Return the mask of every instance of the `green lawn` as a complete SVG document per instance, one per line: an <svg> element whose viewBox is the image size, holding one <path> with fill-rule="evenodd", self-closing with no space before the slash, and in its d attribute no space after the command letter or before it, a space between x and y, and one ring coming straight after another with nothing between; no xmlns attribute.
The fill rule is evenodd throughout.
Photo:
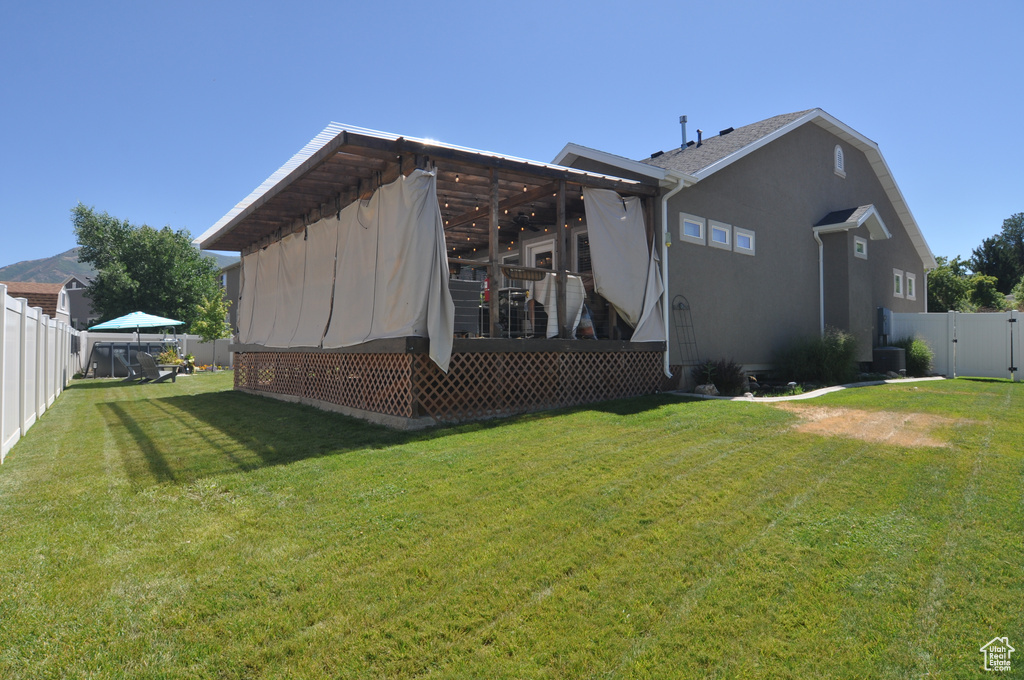
<svg viewBox="0 0 1024 680"><path fill-rule="evenodd" d="M997 635L1024 651L1024 386L1007 382L962 380L870 387L826 395L813 405L949 417L933 434L945 447L909 447L795 431L798 415L762 404L654 397L413 434L396 433L318 410L230 392L230 373L186 377L173 384L125 386L107 381L77 381L12 451L0 471L0 678L366 678L632 678L985 677L979 647ZM1011 677L1024 673L1023 651L1013 658Z"/></svg>

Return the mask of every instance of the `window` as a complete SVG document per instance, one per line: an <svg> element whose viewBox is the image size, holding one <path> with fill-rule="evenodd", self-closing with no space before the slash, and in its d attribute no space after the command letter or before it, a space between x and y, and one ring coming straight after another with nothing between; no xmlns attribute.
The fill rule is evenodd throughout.
<svg viewBox="0 0 1024 680"><path fill-rule="evenodd" d="M547 269L553 269L553 255L555 248L554 239L547 239L542 241L526 244L525 248L526 254L526 262L524 266Z"/></svg>
<svg viewBox="0 0 1024 680"><path fill-rule="evenodd" d="M755 236L753 231L736 227L734 227L734 248L735 252L753 256L755 253Z"/></svg>
<svg viewBox="0 0 1024 680"><path fill-rule="evenodd" d="M704 218L684 213L680 213L680 240L698 244L703 246L706 241L705 226L706 224Z"/></svg>
<svg viewBox="0 0 1024 680"><path fill-rule="evenodd" d="M575 234L574 245L574 271L583 273L592 271L592 266L589 241L589 234L585 231Z"/></svg>
<svg viewBox="0 0 1024 680"><path fill-rule="evenodd" d="M841 145L837 144L834 150L834 171L837 176L846 177L844 153Z"/></svg>
<svg viewBox="0 0 1024 680"><path fill-rule="evenodd" d="M903 270L893 269L893 296L899 298L904 298L904 274Z"/></svg>
<svg viewBox="0 0 1024 680"><path fill-rule="evenodd" d="M854 239L854 256L861 259L867 259L867 239L855 236Z"/></svg>
<svg viewBox="0 0 1024 680"><path fill-rule="evenodd" d="M731 250L731 226L726 224L713 221L710 221L710 238L709 245L720 248Z"/></svg>
<svg viewBox="0 0 1024 680"><path fill-rule="evenodd" d="M906 273L905 276L905 289L906 299L911 300L916 300L916 274Z"/></svg>
<svg viewBox="0 0 1024 680"><path fill-rule="evenodd" d="M503 265L518 266L520 265L520 255L518 251L511 253L506 253L501 256L501 262ZM501 280L502 280L501 287L517 287L517 282L509 278L502 273Z"/></svg>
<svg viewBox="0 0 1024 680"><path fill-rule="evenodd" d="M68 299L65 290L62 289L59 294L58 307L58 311L67 311L68 307Z"/></svg>

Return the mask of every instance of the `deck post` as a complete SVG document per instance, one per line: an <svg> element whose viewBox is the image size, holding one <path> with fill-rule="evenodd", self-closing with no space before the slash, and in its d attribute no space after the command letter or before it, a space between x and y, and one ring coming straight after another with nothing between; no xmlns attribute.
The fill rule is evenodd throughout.
<svg viewBox="0 0 1024 680"><path fill-rule="evenodd" d="M572 330L569 326L571 322L567 311L567 278L569 270L568 235L566 216L566 181L562 178L558 183L556 210L556 245L557 263L556 267L558 272L556 282L557 308L559 335L560 339L570 339L572 335Z"/></svg>
<svg viewBox="0 0 1024 680"><path fill-rule="evenodd" d="M490 174L491 186L489 227L488 272L490 290L489 297L489 337L494 338L498 337L499 302L498 297L498 287L500 280L499 261L499 225L498 221L500 197L497 168L490 168Z"/></svg>

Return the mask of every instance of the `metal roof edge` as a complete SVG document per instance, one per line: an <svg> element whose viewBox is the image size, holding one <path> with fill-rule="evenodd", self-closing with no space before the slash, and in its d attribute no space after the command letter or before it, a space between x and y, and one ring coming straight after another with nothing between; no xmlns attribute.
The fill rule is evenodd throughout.
<svg viewBox="0 0 1024 680"><path fill-rule="evenodd" d="M210 244L232 230L235 225L254 211L260 206L318 163L336 147L344 143L344 138L347 133L391 141L405 140L411 143L424 145L542 168L552 169L586 177L609 179L626 184L641 185L636 180L608 175L477 149L439 142L435 140L405 136L361 127L332 122L297 153L213 225L192 242L203 248L208 248Z"/></svg>
<svg viewBox="0 0 1024 680"><path fill-rule="evenodd" d="M696 178L688 174L644 163L589 147L570 142L566 144L553 161L556 164L561 164L567 160L571 162L577 158L584 158L652 178L657 180L664 185L673 186L681 181L688 185L697 182Z"/></svg>

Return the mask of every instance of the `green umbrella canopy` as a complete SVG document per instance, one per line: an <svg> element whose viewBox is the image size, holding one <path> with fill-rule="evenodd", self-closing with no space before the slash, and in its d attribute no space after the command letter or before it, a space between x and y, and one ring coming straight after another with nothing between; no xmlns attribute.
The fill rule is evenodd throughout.
<svg viewBox="0 0 1024 680"><path fill-rule="evenodd" d="M141 312L134 312L97 325L89 328L90 331L97 330L120 330L183 325L185 322L152 315Z"/></svg>

